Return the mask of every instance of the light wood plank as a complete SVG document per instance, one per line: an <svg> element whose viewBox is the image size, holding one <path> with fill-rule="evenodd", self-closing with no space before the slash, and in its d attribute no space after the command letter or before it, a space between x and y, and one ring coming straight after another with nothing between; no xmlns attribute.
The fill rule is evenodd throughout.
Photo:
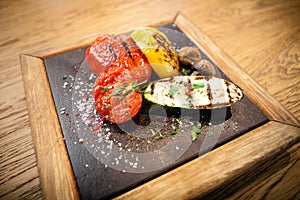
<svg viewBox="0 0 300 200"><path fill-rule="evenodd" d="M22 65L22 69L24 74L24 79L25 87L27 88L26 93L33 138L35 146L40 177L45 199L79 199L79 195L76 186L76 182L74 177L61 130L59 124L58 118L55 110L54 103L51 97L51 93L45 69L43 64L43 60L38 58L22 54L20 57Z"/></svg>
<svg viewBox="0 0 300 200"><path fill-rule="evenodd" d="M259 170L256 166L261 166L269 160L269 161L282 153L286 153L291 144L296 144L300 139L300 128L282 124L277 122L270 122L218 148L209 153L190 162L154 180L120 196L115 199L188 199L199 198L207 196L215 196L223 197L230 192L230 188L226 187L226 184L230 186L236 184L241 185L249 180L249 175L254 177ZM217 193L220 186L229 190L222 190ZM248 173L250 171L254 174Z"/></svg>
<svg viewBox="0 0 300 200"><path fill-rule="evenodd" d="M33 148L23 85L18 55L23 52L28 52L34 49L42 49L59 45L69 41L73 41L88 35L96 35L102 33L127 30L167 19L179 10L186 14L189 19L212 39L216 44L236 61L239 65L245 71L299 120L300 116L300 107L299 70L299 61L291 58L299 58L300 0L274 0L270 1L254 0L233 1L229 0L218 0L204 1L192 0L188 1L176 0L171 2L155 0L149 1L100 1L96 0L71 2L58 0L48 1L8 1L2 0L0 4L0 53L1 57L0 62L0 128L1 143L0 165L2 170L2 159L10 160L0 180L6 180L0 186L0 198L11 197L11 199L30 198L40 198L40 189L31 188L40 188L39 181L34 181L38 176L36 168L18 173L19 167L26 169L30 163L36 162L35 156L30 156L29 161L26 152L32 152ZM9 181L7 177L14 177L13 181ZM15 152L14 156L9 156L10 152ZM283 196L286 191L282 190Z"/></svg>
<svg viewBox="0 0 300 200"><path fill-rule="evenodd" d="M256 176L254 182L248 182L245 187L240 190L235 191L235 193L229 199L258 199L263 198L272 200L275 199L280 199L284 200L289 199L300 199L300 194L295 193L300 184L300 177L299 173L300 165L300 144L298 143L293 146L281 155L275 157L273 161L273 165L263 171L265 172L259 176ZM274 167L278 168L274 171ZM284 191L284 193L281 192Z"/></svg>

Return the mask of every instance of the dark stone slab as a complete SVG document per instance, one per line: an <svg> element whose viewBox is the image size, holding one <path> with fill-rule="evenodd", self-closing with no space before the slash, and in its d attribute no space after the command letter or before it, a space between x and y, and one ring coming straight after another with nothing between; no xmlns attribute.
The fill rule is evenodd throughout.
<svg viewBox="0 0 300 200"><path fill-rule="evenodd" d="M91 96L91 91L95 78L84 64L84 57L86 48L82 48L51 57L45 60L45 65L53 97L70 159L76 179L81 199L99 199L110 198L137 186L203 154L267 122L267 118L261 112L246 96L239 102L228 108L212 110L192 110L165 108L151 103L144 100L142 108L133 121L119 125L112 124L101 120L101 116L97 115L93 106L93 100ZM170 24L160 27L177 47L194 45L176 26ZM192 129L201 123L201 133L197 135L197 139L192 141ZM228 79L220 70L217 76ZM209 60L208 56L201 52L203 58ZM153 79L158 78L153 75Z"/></svg>

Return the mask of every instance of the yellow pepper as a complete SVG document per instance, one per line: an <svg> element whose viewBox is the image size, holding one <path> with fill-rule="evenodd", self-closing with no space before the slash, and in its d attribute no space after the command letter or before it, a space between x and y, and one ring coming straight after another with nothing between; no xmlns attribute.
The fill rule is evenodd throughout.
<svg viewBox="0 0 300 200"><path fill-rule="evenodd" d="M160 78L164 78L179 75L179 64L177 55L175 50L172 44L166 35L160 31L155 28L146 27L138 29L131 33L130 37L134 40L137 45L146 57L147 57L148 61L155 72Z"/></svg>

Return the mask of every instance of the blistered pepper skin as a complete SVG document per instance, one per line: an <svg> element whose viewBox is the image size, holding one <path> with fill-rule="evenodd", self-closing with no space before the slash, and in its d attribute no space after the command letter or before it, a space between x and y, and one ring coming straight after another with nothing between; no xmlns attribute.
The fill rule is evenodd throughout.
<svg viewBox="0 0 300 200"><path fill-rule="evenodd" d="M155 28L147 27L145 28L141 28L134 31L130 34L130 36L146 57L152 68L159 77L162 78L174 76L179 75L179 64L177 55L175 50L172 44L166 35L157 29Z"/></svg>

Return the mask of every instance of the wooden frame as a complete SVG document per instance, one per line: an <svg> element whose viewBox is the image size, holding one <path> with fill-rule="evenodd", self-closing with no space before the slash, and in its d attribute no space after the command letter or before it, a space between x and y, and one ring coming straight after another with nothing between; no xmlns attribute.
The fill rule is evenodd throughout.
<svg viewBox="0 0 300 200"><path fill-rule="evenodd" d="M227 189L227 193L245 187L241 184L251 180L260 173L259 166L266 167L271 166L275 158L293 146L298 145L300 138L300 122L294 117L287 110L262 88L233 61L225 52L220 49L202 32L180 13L175 18L168 21L159 23L159 25L166 23L174 23L202 48L230 79L241 87L249 98L254 102L270 121L269 122L210 152L122 195L116 199L136 199L143 198L153 199L211 197L222 194L223 189ZM97 34L61 45L19 55L22 68L32 131L42 189L46 199L80 199L69 159L52 97L48 80L43 61L44 59L63 52L89 45L96 38ZM249 171L254 172L249 175Z"/></svg>

